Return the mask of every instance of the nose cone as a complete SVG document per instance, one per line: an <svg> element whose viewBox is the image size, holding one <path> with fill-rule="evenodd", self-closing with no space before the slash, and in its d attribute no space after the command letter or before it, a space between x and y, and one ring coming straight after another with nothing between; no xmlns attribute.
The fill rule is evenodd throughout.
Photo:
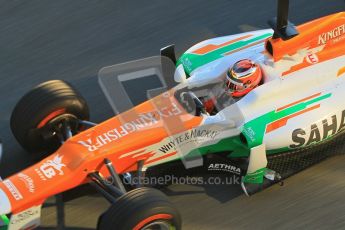
<svg viewBox="0 0 345 230"><path fill-rule="evenodd" d="M0 190L0 215L7 214L11 212L11 205L9 200L5 192L1 189Z"/></svg>

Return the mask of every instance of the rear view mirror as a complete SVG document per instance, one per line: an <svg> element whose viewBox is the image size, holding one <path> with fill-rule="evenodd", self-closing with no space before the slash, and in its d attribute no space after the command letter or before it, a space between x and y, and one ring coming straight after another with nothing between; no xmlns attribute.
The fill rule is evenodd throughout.
<svg viewBox="0 0 345 230"><path fill-rule="evenodd" d="M180 83L182 83L186 81L187 79L187 77L182 64L181 64L176 68L175 72L174 77L175 82Z"/></svg>

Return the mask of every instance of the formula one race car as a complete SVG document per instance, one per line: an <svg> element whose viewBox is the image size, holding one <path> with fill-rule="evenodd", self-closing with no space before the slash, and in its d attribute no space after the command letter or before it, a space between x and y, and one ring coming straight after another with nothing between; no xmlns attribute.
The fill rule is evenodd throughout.
<svg viewBox="0 0 345 230"><path fill-rule="evenodd" d="M24 96L15 107L11 119L11 128L18 142L28 151L34 153L44 152L51 154L36 164L0 182L0 215L9 229L31 229L38 225L41 206L47 198L86 183L93 185L112 205L98 220L98 229L109 229L111 225L117 229L181 229L181 219L177 210L164 194L157 189L139 186L133 189L124 186L123 180L135 175L139 178L145 178L145 171L153 171L164 164L170 172L175 168L167 166L181 160L187 164L198 159L202 161L205 156L221 156L233 166L233 173L241 177L241 187L247 195L253 194L318 161L331 154L319 151L330 147L343 131L345 126L345 46L345 12L338 13L315 20L296 27L287 20L288 0L280 0L278 6L278 18L270 21L272 29L256 31L211 39L200 43L187 50L176 62L175 79L179 84L165 92L129 110L99 124L90 123L88 107L85 101L71 85L59 80L49 81L38 86ZM204 103L199 95L200 90L209 90L220 82L224 82L224 77L230 65L243 58L255 59L263 73L262 83L240 99L235 101L229 96L231 103L211 114L206 111ZM173 45L161 50L162 55L175 62Z"/></svg>

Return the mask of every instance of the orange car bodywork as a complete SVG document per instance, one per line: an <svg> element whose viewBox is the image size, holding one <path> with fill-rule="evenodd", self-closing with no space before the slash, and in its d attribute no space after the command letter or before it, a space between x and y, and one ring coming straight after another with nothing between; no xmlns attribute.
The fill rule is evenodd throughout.
<svg viewBox="0 0 345 230"><path fill-rule="evenodd" d="M117 173L121 174L127 172L136 170L138 161L143 160L145 164L152 163L149 158L155 154L154 152L142 154L138 153L135 157L123 157L123 154L160 142L162 139L174 134L190 129L199 125L202 121L202 117L195 117L185 112L180 106L174 97L169 95L169 93L165 93L138 106L120 115L114 117L67 140L56 152L45 159L19 173L12 176L6 179L0 184L0 188L5 191L10 200L12 209L12 213L17 213L35 205L42 204L46 198L70 189L84 183L88 182L88 174L97 170L107 177L107 171L103 162L104 158L110 159L116 168ZM89 147L84 143L90 143ZM172 124L168 128L167 124ZM27 182L30 177L30 183Z"/></svg>
<svg viewBox="0 0 345 230"><path fill-rule="evenodd" d="M335 58L344 54L345 50L345 46L339 46L338 44L345 39L345 12L341 12L335 14L323 17L298 26L297 28L300 33L301 34L289 40L285 41L279 38L275 40L271 38L267 40L272 44L273 50L273 59L276 63L287 56L291 56L303 49L312 49L316 47L325 46L319 52L309 55L317 55L318 63ZM291 73L307 67L314 64L307 56L302 62L294 66L289 70L283 73L283 77Z"/></svg>

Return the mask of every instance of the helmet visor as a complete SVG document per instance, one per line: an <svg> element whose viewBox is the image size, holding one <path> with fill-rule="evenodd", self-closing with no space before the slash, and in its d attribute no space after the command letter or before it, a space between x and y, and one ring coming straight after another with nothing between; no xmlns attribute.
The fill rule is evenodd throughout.
<svg viewBox="0 0 345 230"><path fill-rule="evenodd" d="M243 83L232 80L229 76L226 76L226 87L230 93L239 92L244 91L246 89L243 84Z"/></svg>

